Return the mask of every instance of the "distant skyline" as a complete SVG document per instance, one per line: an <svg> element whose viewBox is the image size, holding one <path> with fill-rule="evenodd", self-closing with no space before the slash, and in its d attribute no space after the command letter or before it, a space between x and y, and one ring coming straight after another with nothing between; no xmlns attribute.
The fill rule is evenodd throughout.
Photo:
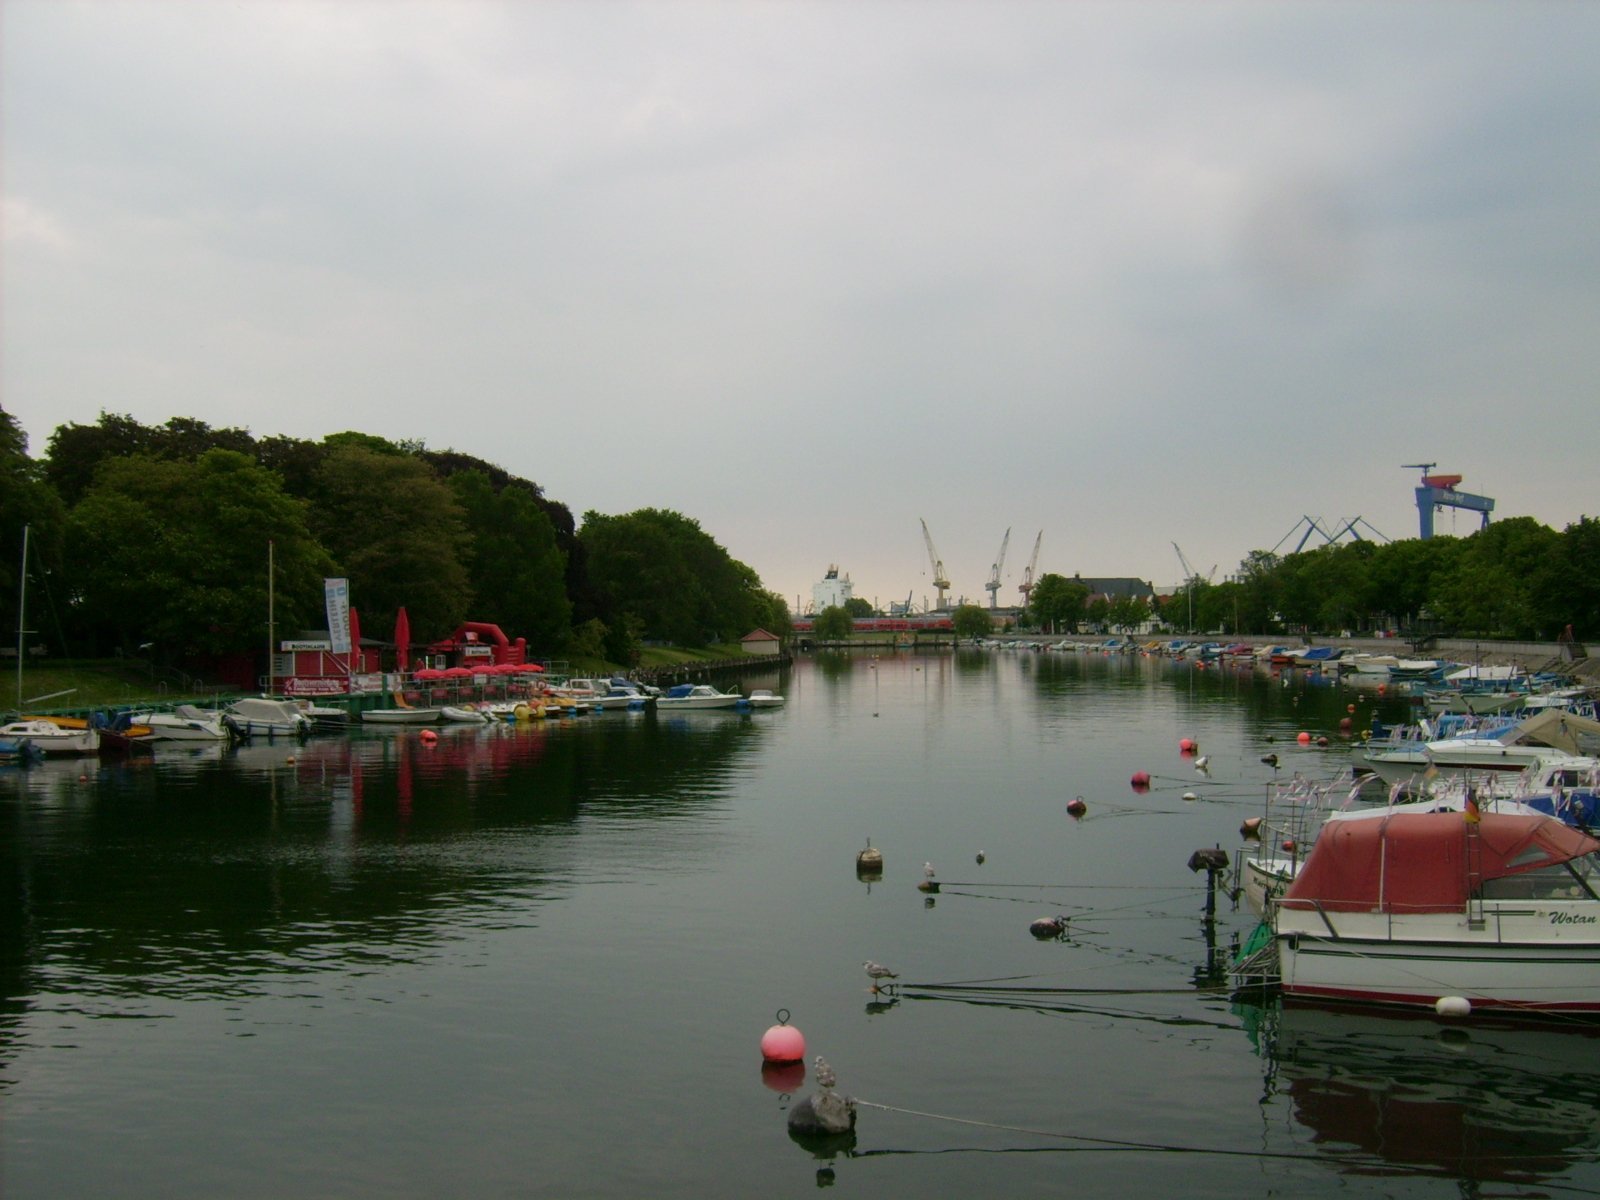
<svg viewBox="0 0 1600 1200"><path fill-rule="evenodd" d="M1600 442L1600 5L1563 3L1184 3L622 2L9 0L0 10L0 399L41 455L55 426L117 411L155 425L175 415L311 440L348 428L475 455L536 482L578 516L662 506L688 515L793 605L835 563L868 601L933 600L924 518L959 595L978 604L1004 533L1011 529L1000 600L1011 604L1040 530L1039 572L1180 581L1176 543L1197 571L1224 579L1250 551L1298 541L1302 520L1416 537L1415 462L1433 462L1496 501L1496 520L1528 515L1558 529L1600 509L1594 454ZM1438 532L1472 533L1478 518L1444 511Z"/></svg>

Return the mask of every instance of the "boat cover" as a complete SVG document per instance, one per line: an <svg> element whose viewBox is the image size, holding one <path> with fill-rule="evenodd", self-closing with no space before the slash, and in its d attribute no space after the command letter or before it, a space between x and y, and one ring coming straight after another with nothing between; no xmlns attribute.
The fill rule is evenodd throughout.
<svg viewBox="0 0 1600 1200"><path fill-rule="evenodd" d="M1547 709L1520 722L1509 734L1513 743L1547 745L1570 754L1582 754L1586 744L1600 739L1600 723L1580 715L1559 709Z"/></svg>
<svg viewBox="0 0 1600 1200"><path fill-rule="evenodd" d="M1373 820L1331 821L1325 826L1281 902L1286 907L1304 909L1318 905L1326 911L1412 913L1460 911L1469 898L1468 851L1473 824L1460 812L1395 815ZM1489 880L1557 864L1600 850L1600 842L1550 816L1483 812L1477 823L1478 876Z"/></svg>

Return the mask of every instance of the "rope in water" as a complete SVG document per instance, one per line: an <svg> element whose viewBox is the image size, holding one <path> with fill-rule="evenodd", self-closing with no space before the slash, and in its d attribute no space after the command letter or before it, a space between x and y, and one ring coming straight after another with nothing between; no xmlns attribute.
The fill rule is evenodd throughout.
<svg viewBox="0 0 1600 1200"><path fill-rule="evenodd" d="M1220 1157L1306 1162L1352 1162L1381 1164L1386 1172L1401 1174L1436 1175L1438 1169L1420 1165L1400 1164L1368 1154L1352 1155L1248 1149L1235 1149L1113 1139L960 1117L853 1098L856 1106L973 1127L1081 1143L1087 1146L1108 1151L1171 1154L1190 1154ZM1531 1155L1474 1155L1471 1162L1516 1162L1541 1156ZM1572 1161L1595 1160L1595 1153L1572 1155Z"/></svg>

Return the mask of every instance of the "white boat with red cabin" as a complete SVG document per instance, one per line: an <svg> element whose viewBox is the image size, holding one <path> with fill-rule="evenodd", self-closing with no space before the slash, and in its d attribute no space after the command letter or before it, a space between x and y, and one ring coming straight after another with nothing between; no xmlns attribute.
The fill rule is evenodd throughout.
<svg viewBox="0 0 1600 1200"><path fill-rule="evenodd" d="M1552 817L1467 810L1328 822L1272 914L1282 990L1288 997L1437 1008L1442 1000L1505 1011L1600 1013L1600 841Z"/></svg>

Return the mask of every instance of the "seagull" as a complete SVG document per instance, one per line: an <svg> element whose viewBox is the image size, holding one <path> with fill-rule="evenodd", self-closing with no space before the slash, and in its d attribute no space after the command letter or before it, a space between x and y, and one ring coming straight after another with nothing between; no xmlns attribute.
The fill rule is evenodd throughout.
<svg viewBox="0 0 1600 1200"><path fill-rule="evenodd" d="M980 850L976 855L975 860L977 864L982 865L985 861L986 855Z"/></svg>
<svg viewBox="0 0 1600 1200"><path fill-rule="evenodd" d="M1209 757L1204 754L1195 759L1193 764L1196 770L1203 772L1207 771L1209 764Z"/></svg>
<svg viewBox="0 0 1600 1200"><path fill-rule="evenodd" d="M874 961L868 960L863 963L864 969L873 982L871 988L872 992L879 992L881 981L897 979L899 974Z"/></svg>
<svg viewBox="0 0 1600 1200"><path fill-rule="evenodd" d="M830 1089L836 1084L836 1075L834 1070L821 1055L816 1055L814 1061L814 1072L816 1080L819 1086L825 1089Z"/></svg>
<svg viewBox="0 0 1600 1200"><path fill-rule="evenodd" d="M923 867L925 878L931 881L935 875L935 871L931 862L925 862Z"/></svg>

